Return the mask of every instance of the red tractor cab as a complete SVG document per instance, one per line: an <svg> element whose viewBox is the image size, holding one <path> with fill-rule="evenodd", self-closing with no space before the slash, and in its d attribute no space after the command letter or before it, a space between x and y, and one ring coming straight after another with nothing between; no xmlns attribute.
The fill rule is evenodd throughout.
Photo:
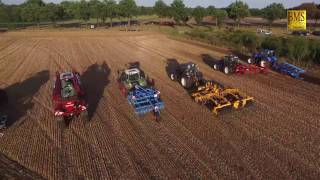
<svg viewBox="0 0 320 180"><path fill-rule="evenodd" d="M58 119L58 121L62 121L66 119L66 118L70 118L82 116L88 116L87 109L88 107L86 99L86 95L80 79L80 73L73 71L75 72L66 72L62 73L56 72L56 78L54 84L53 94L54 114Z"/></svg>

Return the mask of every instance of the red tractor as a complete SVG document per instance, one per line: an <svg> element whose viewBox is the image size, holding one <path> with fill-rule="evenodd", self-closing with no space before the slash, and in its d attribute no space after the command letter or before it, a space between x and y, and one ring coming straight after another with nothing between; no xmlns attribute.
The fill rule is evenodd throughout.
<svg viewBox="0 0 320 180"><path fill-rule="evenodd" d="M87 110L88 106L86 99L86 95L80 79L80 74L74 71L72 72L66 72L62 73L56 72L56 79L54 85L53 94L54 114L59 122L63 122L67 124L66 120L70 120L74 117L88 117L88 114Z"/></svg>

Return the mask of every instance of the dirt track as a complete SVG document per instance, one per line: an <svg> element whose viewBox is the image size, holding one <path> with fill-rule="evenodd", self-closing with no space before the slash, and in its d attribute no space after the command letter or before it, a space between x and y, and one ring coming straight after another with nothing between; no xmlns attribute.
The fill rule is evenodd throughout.
<svg viewBox="0 0 320 180"><path fill-rule="evenodd" d="M206 179L210 178L237 179L318 179L320 175L320 107L320 86L273 73L265 75L226 76L219 72L215 72L203 61L203 57L217 58L224 55L222 52L213 51L202 47L176 41L155 33L95 32L81 31L57 32L26 32L7 33L0 35L0 82L10 95L10 108L0 110L7 111L12 118L10 126L0 140L0 152L34 172L50 179L77 179L81 178L96 179L140 178L145 179L155 178ZM256 103L252 108L240 110L216 117L204 107L194 103L185 90L167 77L166 66L168 60L182 62L192 60L198 63L205 76L227 86L236 87L256 98ZM74 68L80 71L89 96L91 122L86 123L81 120L72 121L69 129L61 131L54 119L52 112L51 91L54 74L57 70L70 70ZM146 74L155 79L156 86L161 92L166 107L161 115L162 119L159 123L155 122L152 116L137 117L125 99L121 96L116 83L117 72L125 63L139 61Z"/></svg>

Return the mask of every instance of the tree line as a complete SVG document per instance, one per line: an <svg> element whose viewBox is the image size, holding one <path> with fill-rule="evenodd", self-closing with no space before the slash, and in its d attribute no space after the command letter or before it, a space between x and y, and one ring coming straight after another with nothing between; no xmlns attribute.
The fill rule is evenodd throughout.
<svg viewBox="0 0 320 180"><path fill-rule="evenodd" d="M71 20L77 19L86 22L92 19L96 19L97 23L105 23L108 18L111 22L116 18L127 18L130 24L130 19L139 15L151 15L155 14L162 18L172 18L179 24L184 24L192 17L199 25L205 16L211 16L215 18L217 25L222 25L225 19L228 17L234 20L237 25L239 25L241 20L242 19L251 15L266 18L271 25L275 20L287 17L286 16L286 10L281 3L273 3L262 9L250 9L248 5L241 0L231 3L228 7L219 9L212 6L206 8L199 6L192 8L186 7L183 0L175 0L169 5L162 0L157 0L154 6L152 7L137 6L135 0L121 0L118 2L114 0L96 0L64 1L59 4L49 3L45 3L41 0L28 0L20 5L5 5L0 1L0 22L4 23L9 22L29 22L38 23L48 21L55 23L56 21ZM314 4L309 3L301 7L308 10L308 19L320 19L320 7Z"/></svg>

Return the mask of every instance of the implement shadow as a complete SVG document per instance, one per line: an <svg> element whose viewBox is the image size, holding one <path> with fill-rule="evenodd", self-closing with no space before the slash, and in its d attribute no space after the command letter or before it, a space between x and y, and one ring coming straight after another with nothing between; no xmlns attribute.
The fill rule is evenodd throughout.
<svg viewBox="0 0 320 180"><path fill-rule="evenodd" d="M103 62L103 64L99 65L96 63L92 65L81 75L81 79L84 86L86 90L88 105L88 112L89 120L91 120L98 106L100 100L103 96L104 91L105 87L109 84L110 80L109 82L108 76L110 75L110 69L106 62Z"/></svg>
<svg viewBox="0 0 320 180"><path fill-rule="evenodd" d="M7 128L11 126L27 113L27 111L33 108L34 104L32 101L33 96L38 92L42 85L44 85L49 79L49 71L45 70L46 71L42 71L27 79L22 82L17 83L10 86L4 89L7 95L7 98L8 102L1 103L0 106L0 115L7 115L8 119L6 124Z"/></svg>

